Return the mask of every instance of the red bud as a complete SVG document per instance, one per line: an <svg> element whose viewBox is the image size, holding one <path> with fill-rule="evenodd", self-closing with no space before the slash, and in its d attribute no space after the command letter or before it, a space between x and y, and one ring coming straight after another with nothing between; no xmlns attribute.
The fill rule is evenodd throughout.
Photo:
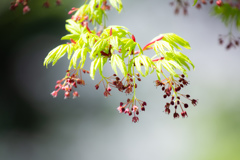
<svg viewBox="0 0 240 160"><path fill-rule="evenodd" d="M136 42L135 37L132 33L132 39L135 43Z"/></svg>
<svg viewBox="0 0 240 160"><path fill-rule="evenodd" d="M110 28L110 36L112 36L112 28Z"/></svg>

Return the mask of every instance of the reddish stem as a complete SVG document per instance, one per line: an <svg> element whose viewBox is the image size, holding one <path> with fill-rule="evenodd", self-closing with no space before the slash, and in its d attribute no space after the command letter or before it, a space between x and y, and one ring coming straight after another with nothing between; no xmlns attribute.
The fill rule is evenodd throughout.
<svg viewBox="0 0 240 160"><path fill-rule="evenodd" d="M156 42L156 41L160 41L164 36L161 36L161 37L147 44L143 49L143 51L147 49L147 47Z"/></svg>
<svg viewBox="0 0 240 160"><path fill-rule="evenodd" d="M159 57L161 58L156 58L151 61L155 62L161 60L165 59L163 58L165 57Z"/></svg>

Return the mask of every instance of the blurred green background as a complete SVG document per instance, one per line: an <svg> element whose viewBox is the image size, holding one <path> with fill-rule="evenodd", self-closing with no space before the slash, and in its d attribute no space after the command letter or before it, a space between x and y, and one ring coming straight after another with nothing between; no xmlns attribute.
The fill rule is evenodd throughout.
<svg viewBox="0 0 240 160"><path fill-rule="evenodd" d="M172 32L177 34L190 42L192 50L184 50L196 66L195 71L189 73L190 85L182 91L188 93L193 97L199 99L199 104L195 107L191 107L187 110L189 117L184 119L173 119L172 115L167 115L162 111L166 102L162 97L161 89L155 89L153 81L157 78L153 75L142 81L137 90L137 98L147 101L146 113L140 112L140 120L137 124L133 124L130 117L118 113L116 109L120 101L124 101L128 98L123 94L113 91L113 96L104 99L102 87L97 92L93 86L100 80L93 81L88 77L84 77L88 85L78 88L80 98L72 100L64 100L61 94L55 99L50 96L56 81L64 76L68 63L67 59L63 58L53 67L46 68L42 65L45 57L50 50L61 43L60 38L67 33L65 29L65 20L70 17L67 13L73 7L80 6L83 2L79 0L62 0L62 5L56 8L54 0L50 1L51 7L47 9L42 7L44 0L34 1L28 1L32 12L22 15L22 7L18 7L15 11L9 11L10 1L0 1L1 65L0 136L0 160L88 160L97 159L104 160L157 159L172 160L177 158L181 160L240 160L240 107L239 103L240 77L239 48L226 51L224 47L218 44L218 34L227 34L228 30L217 18L209 16L210 5L200 10L190 7L188 16L174 15L174 8L169 5L170 1L156 0L147 1L143 0L134 1L123 0L124 10L120 15L115 11L109 12L108 25L122 25L128 27L135 36L137 41L143 46L158 34ZM106 74L111 73L106 67ZM238 31L234 31L235 35L239 35ZM145 54L154 54L150 51Z"/></svg>

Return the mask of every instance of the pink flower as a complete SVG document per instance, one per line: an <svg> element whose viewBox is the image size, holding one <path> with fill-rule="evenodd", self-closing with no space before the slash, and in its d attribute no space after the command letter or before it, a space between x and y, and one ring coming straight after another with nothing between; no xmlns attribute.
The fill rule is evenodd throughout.
<svg viewBox="0 0 240 160"><path fill-rule="evenodd" d="M79 97L79 95L77 91L73 92L73 98Z"/></svg>
<svg viewBox="0 0 240 160"><path fill-rule="evenodd" d="M70 94L70 92L66 91L64 95L64 99L65 99L69 98Z"/></svg>
<svg viewBox="0 0 240 160"><path fill-rule="evenodd" d="M136 112L138 110L138 106L134 105L133 108L133 112Z"/></svg>
<svg viewBox="0 0 240 160"><path fill-rule="evenodd" d="M107 97L110 95L111 95L109 91L107 91L107 88L104 93L104 96Z"/></svg>
<svg viewBox="0 0 240 160"><path fill-rule="evenodd" d="M122 106L119 106L117 109L119 112L120 113L122 113Z"/></svg>
<svg viewBox="0 0 240 160"><path fill-rule="evenodd" d="M135 116L132 118L132 122L133 122L135 123L139 121L139 118Z"/></svg>
<svg viewBox="0 0 240 160"><path fill-rule="evenodd" d="M129 108L128 108L123 112L125 113L129 113Z"/></svg>
<svg viewBox="0 0 240 160"><path fill-rule="evenodd" d="M50 94L55 98L56 98L58 93L57 91L54 91Z"/></svg>
<svg viewBox="0 0 240 160"><path fill-rule="evenodd" d="M25 14L30 11L30 10L29 6L25 5L27 6L24 6L23 10L23 14Z"/></svg>

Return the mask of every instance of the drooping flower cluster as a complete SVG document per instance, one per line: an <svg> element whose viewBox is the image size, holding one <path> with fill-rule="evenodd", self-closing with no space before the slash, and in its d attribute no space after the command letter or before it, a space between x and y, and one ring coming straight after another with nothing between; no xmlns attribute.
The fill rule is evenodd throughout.
<svg viewBox="0 0 240 160"><path fill-rule="evenodd" d="M85 85L85 81L82 78L82 73L88 73L90 72L83 69L80 69L79 71L75 69L71 69L73 70L68 71L70 70L65 71L67 72L67 74L63 79L59 80L56 82L55 91L54 90L51 94L54 98L57 97L59 91L62 90L65 92L64 97L65 99L70 97L71 93L72 93L73 98L79 97L79 96L78 92L73 88L77 88L77 85ZM80 76L78 75L80 72Z"/></svg>
<svg viewBox="0 0 240 160"><path fill-rule="evenodd" d="M137 84L135 83L134 82L133 76L132 76L129 74L121 79L115 74L111 75L113 76L107 77L104 79L102 79L99 83L95 85L96 90L98 90L101 83L103 84L104 88L104 96L107 97L110 95L111 87L118 89L118 91L126 93L127 95L133 93L135 88L137 88ZM116 109L120 112L118 113L124 113L130 115L128 116L132 116L133 114L132 121L133 122L135 123L139 121L139 118L136 116L139 115L139 108L138 106L140 106L141 110L144 111L145 111L145 106L148 104L144 101L142 101L136 98L134 94L131 100L129 97L125 103L121 102L120 101L120 106ZM135 77L138 81L142 81L141 80L139 73L137 73L136 72ZM105 85L104 81L105 80L106 84ZM137 105L137 101L139 105L137 106Z"/></svg>
<svg viewBox="0 0 240 160"><path fill-rule="evenodd" d="M120 102L120 106L116 109L120 112L118 113L124 113L130 115L128 116L132 116L133 114L132 121L133 122L135 123L139 121L139 118L136 116L139 115L139 108L136 103L137 101L140 107L141 107L141 111L145 111L145 106L148 104L144 101L142 101L136 98L132 98L134 99L127 99L127 102L123 103L124 102Z"/></svg>
<svg viewBox="0 0 240 160"><path fill-rule="evenodd" d="M228 41L226 47L226 49L230 49L234 47L235 48L239 46L240 41L240 37L235 37L232 33L231 35L231 31L229 34L225 35L219 35L219 44L222 45L224 44L224 40L226 39Z"/></svg>
<svg viewBox="0 0 240 160"><path fill-rule="evenodd" d="M183 10L183 14L186 15L188 14L188 10L189 4L187 0L178 0L170 2L171 7L172 6L175 6L175 8L174 12L176 15L179 14L180 10L182 9Z"/></svg>
<svg viewBox="0 0 240 160"><path fill-rule="evenodd" d="M109 77L104 77L107 79L102 79L99 83L95 85L96 90L98 90L99 87L101 83L102 83L105 89L104 94L104 95L106 98L109 94L110 96L111 87L117 88L119 90L117 91L123 92L127 94L129 94L133 93L134 88L137 88L137 83L134 83L132 76L129 74L121 79L115 74L113 74L113 75ZM137 80L140 81L141 81L140 75L137 72L136 74ZM105 86L104 80L106 81L106 85Z"/></svg>
<svg viewBox="0 0 240 160"><path fill-rule="evenodd" d="M165 113L170 114L172 108L174 107L175 113L174 111L173 116L174 118L178 118L179 117L179 113L177 111L178 107L180 108L181 112L181 114L183 118L187 116L187 112L184 109L188 108L188 104L180 100L180 97L187 98L185 99L190 100L193 106L196 106L198 102L196 99L190 99L190 95L188 94L182 94L178 92L184 87L188 85L189 83L186 79L185 81L185 76L182 74L179 78L179 80L178 81L173 79L174 78L168 78L161 81L157 80L155 82L156 86L158 86L162 87L162 91L166 94L163 95L163 98L171 97L171 98L170 102L167 102L165 106ZM173 107L171 107L172 105Z"/></svg>
<svg viewBox="0 0 240 160"><path fill-rule="evenodd" d="M30 10L29 6L28 5L28 0L14 0L12 3L11 1L10 10L14 10L20 5L18 4L22 4L23 6L23 14L25 14L29 12ZM43 7L47 8L51 7L50 6L49 0L47 0L43 3ZM61 5L61 0L56 0L56 4L57 6Z"/></svg>
<svg viewBox="0 0 240 160"><path fill-rule="evenodd" d="M240 1L238 0L234 1L234 0L195 0L195 6L197 9L201 9L204 5L211 4L215 4L212 8L212 14L219 17L226 26L230 28L228 34L226 35L220 35L218 41L219 39L219 44L222 45L224 41L228 41L225 47L227 50L232 48L236 48L239 47L240 37L236 38L233 36L232 31L233 26L235 25L237 30L240 30L240 22L239 24L240 17L238 16L240 13ZM188 10L187 11L189 4L187 0L176 0L171 2L170 3L171 6L176 6L175 11L174 10L175 14L179 13L182 8L183 10L183 14L187 16Z"/></svg>
<svg viewBox="0 0 240 160"><path fill-rule="evenodd" d="M132 122L136 123L140 120L138 116L140 111L145 111L145 107L147 103L136 98L136 90L138 86L136 82L141 82L140 74L144 77L155 72L159 80L161 75L165 76L162 70L164 67L171 77L160 82L156 81L156 85L160 85L164 87L165 97L172 95L172 90L176 94L182 87L182 85L186 85L189 83L182 77L180 82L176 82L172 77L176 77L178 76L175 71L177 69L186 74L187 70L190 70L189 63L194 69L194 65L188 57L179 51L183 47L190 50L191 48L188 42L179 36L173 33L160 34L142 48L136 40L135 36L124 26L110 26L106 27L106 13L105 11L111 8L107 3L107 0L91 0L78 8L73 8L69 11L69 15L75 12L71 19L67 20L66 30L71 33L61 38L64 40L68 40L72 43L63 44L58 46L49 52L44 61L44 65L48 66L51 62L53 65L62 57L67 53L70 61L69 68L75 68L74 70L68 71L66 77L57 82L56 89L52 94L55 98L59 90L65 90L65 98L68 98L73 91L73 97L77 97L79 93L74 90L77 86L77 84L83 85L86 83L82 80L81 73L86 70L80 70L80 78L77 71L84 66L88 54L91 61L90 69L90 77L94 80L97 70L102 78L100 82L94 86L97 91L102 83L104 90L103 94L106 98L111 95L112 88L115 88L119 91L127 95L132 94L132 98L128 98L126 102L121 102L119 107L116 109L121 113L125 113L132 117ZM108 61L111 65L111 69L116 73L109 77L104 77L103 72L104 66ZM120 13L122 9L122 4L121 0L112 0L108 2ZM143 53L147 50L153 50L157 53L152 58ZM117 72L118 68L121 72L124 78L117 77ZM181 116L188 116L184 111ZM95 28L91 30L90 22ZM176 97L181 96L179 92ZM175 103L184 103L179 101Z"/></svg>

